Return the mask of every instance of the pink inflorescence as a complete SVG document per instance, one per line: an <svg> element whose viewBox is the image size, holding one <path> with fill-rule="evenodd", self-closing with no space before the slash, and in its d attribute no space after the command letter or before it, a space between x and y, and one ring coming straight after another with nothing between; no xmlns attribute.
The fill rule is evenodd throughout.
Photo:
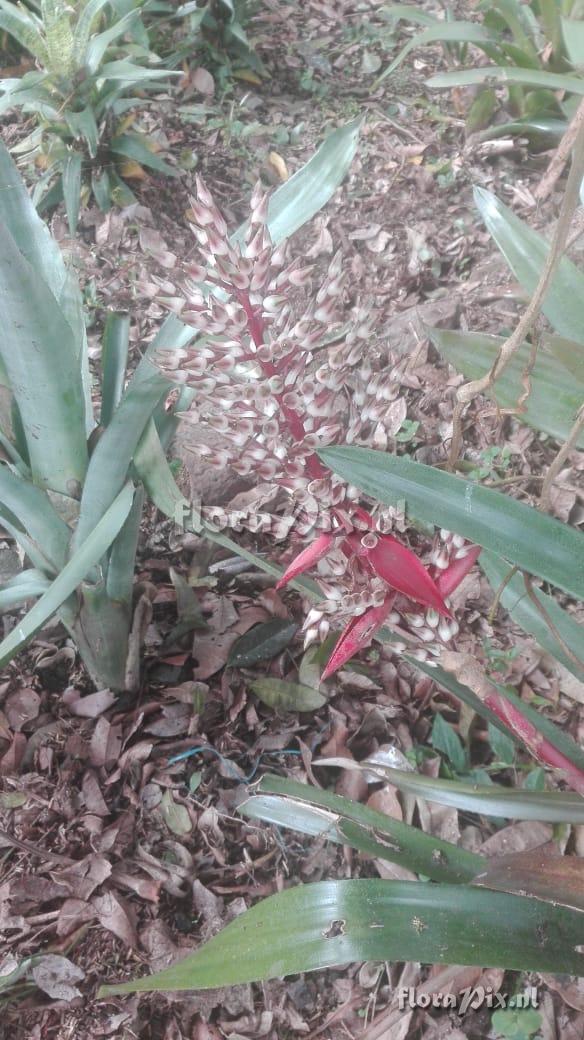
<svg viewBox="0 0 584 1040"><path fill-rule="evenodd" d="M290 260L287 242L274 246L267 227L268 197L258 185L253 191L249 224L241 242L230 239L224 219L202 179L197 179L197 200L192 200L193 230L199 245L202 263L188 265L180 299L171 300L183 319L202 334L190 348L161 352L158 361L170 378L195 388L194 401L186 417L195 424L213 429L221 438L219 449L202 444L198 449L213 466L256 478L283 491L294 501L295 535L317 538L290 566L280 584L315 566L325 601L309 612L305 626L307 641L327 636L331 619L347 623L324 674L330 674L368 643L383 623L404 636L402 645L427 658L433 647L451 638L456 627L446 600L472 565L479 551L447 533L437 545L428 570L413 552L388 533L392 511L373 515L358 507L359 491L329 471L318 458L318 449L338 442L387 449L400 383L376 344L371 310L357 303L349 322L340 322L336 314L344 289L341 255L334 255L319 291L310 293L311 269L299 258Z"/></svg>

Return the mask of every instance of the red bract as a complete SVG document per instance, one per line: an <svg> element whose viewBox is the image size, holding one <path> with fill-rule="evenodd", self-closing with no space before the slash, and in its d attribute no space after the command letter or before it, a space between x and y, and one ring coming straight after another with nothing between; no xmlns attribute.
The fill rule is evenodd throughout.
<svg viewBox="0 0 584 1040"><path fill-rule="evenodd" d="M444 597L451 595L454 590L459 586L463 579L470 571L476 562L482 550L480 546L476 546L468 545L466 555L460 558L455 558L451 564L444 570L438 573L436 580L436 586L440 594Z"/></svg>
<svg viewBox="0 0 584 1040"><path fill-rule="evenodd" d="M437 586L421 562L413 552L391 535L379 535L376 545L371 548L360 547L359 553L363 554L375 573L394 589L411 599L425 606L433 608L443 615L450 617L451 613L445 604ZM350 539L360 538L351 534Z"/></svg>
<svg viewBox="0 0 584 1040"><path fill-rule="evenodd" d="M391 593L379 607L371 607L361 615L353 618L339 638L325 669L322 674L321 681L325 680L338 670L357 653L368 646L372 640L375 633L381 626L390 612L396 597L396 593Z"/></svg>
<svg viewBox="0 0 584 1040"><path fill-rule="evenodd" d="M544 765L561 770L568 785L580 794L584 794L584 772L553 745L548 739L539 732L533 724L522 715L512 703L498 693L493 691L484 698L484 702L510 730L516 737L520 739L537 761Z"/></svg>
<svg viewBox="0 0 584 1040"><path fill-rule="evenodd" d="M314 565L326 555L335 537L332 533L323 533L312 543L308 546L293 560L277 583L276 588L280 589L291 580L304 572Z"/></svg>

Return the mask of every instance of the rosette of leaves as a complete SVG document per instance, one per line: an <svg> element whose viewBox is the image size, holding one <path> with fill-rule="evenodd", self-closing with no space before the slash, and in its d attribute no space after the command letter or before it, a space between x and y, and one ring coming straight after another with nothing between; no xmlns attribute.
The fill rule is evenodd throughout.
<svg viewBox="0 0 584 1040"><path fill-rule="evenodd" d="M176 171L156 154L154 140L132 129L136 109L145 105L145 93L173 74L158 66L160 59L147 47L147 39L133 31L140 20L140 7L121 13L106 0L78 0L74 5L61 0L34 0L29 7L0 0L0 29L10 34L34 59L36 67L20 77L0 79L0 115L14 109L35 117L37 126L12 150L22 163L34 162L41 175L35 185L33 198L41 211L64 199L71 234L75 234L81 202L93 195L100 208L106 211L112 203L129 204L135 199L124 178L143 177L145 167L172 177Z"/></svg>
<svg viewBox="0 0 584 1040"><path fill-rule="evenodd" d="M135 562L145 495L177 524L193 511L174 481L165 451L178 421L165 406L173 385L157 364L164 352L187 346L197 333L174 316L168 317L129 376L127 371L129 316L111 314L105 324L99 378L92 387L80 291L57 246L35 209L6 149L0 144L0 445L0 525L17 544L25 561L23 571L0 587L0 609L14 613L33 603L0 643L0 668L20 652L49 619L56 616L68 631L95 685L116 691L135 688L139 677L141 635L149 615L148 589L134 585ZM355 121L333 131L306 165L272 196L269 223L275 241L289 237L327 203L347 172L357 145L359 126ZM182 391L175 406L183 412L191 404L190 390ZM205 528L205 535L234 550L234 542Z"/></svg>
<svg viewBox="0 0 584 1040"><path fill-rule="evenodd" d="M482 20L465 21L447 18L442 20L408 4L395 4L385 9L385 16L394 22L405 21L422 27L422 31L411 38L377 79L377 84L393 72L410 52L425 44L442 43L449 55L451 68L430 78L426 84L437 89L476 85L477 91L467 113L467 131L488 138L518 134L546 141L554 140L565 131L579 99L584 93L584 32L583 9L580 0L531 0L527 4L516 0L484 0L476 8Z"/></svg>

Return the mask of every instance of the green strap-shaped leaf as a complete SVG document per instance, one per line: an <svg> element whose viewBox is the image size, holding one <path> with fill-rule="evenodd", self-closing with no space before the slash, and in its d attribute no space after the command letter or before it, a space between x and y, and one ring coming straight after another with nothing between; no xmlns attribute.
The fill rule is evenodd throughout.
<svg viewBox="0 0 584 1040"><path fill-rule="evenodd" d="M125 383L128 356L130 319L128 314L110 312L106 319L102 343L101 361L102 371L102 387L100 424L104 427L108 426L122 397Z"/></svg>
<svg viewBox="0 0 584 1040"><path fill-rule="evenodd" d="M274 193L269 204L268 227L272 241L276 244L291 236L325 206L348 172L356 151L362 119L358 118L329 134L312 158ZM243 224L232 238L237 241L243 238L247 225Z"/></svg>
<svg viewBox="0 0 584 1040"><path fill-rule="evenodd" d="M521 820L536 820L555 823L584 823L584 798L573 792L533 791L522 788L505 788L499 785L482 785L442 779L392 768L378 763L359 763L349 759L322 759L316 764L324 766L333 764L342 768L377 774L381 780L396 787L400 790L428 801L483 815Z"/></svg>
<svg viewBox="0 0 584 1040"><path fill-rule="evenodd" d="M268 898L239 917L195 953L156 974L117 985L101 987L98 997L137 991L203 989L267 979L359 961L420 961L424 963L470 964L492 967L584 975L584 916L567 909L534 899L470 887L376 880L348 880L298 886Z"/></svg>
<svg viewBox="0 0 584 1040"><path fill-rule="evenodd" d="M0 590L0 610L7 611L19 606L23 603L44 593L50 585L50 581L42 571L35 569L28 569L21 572L1 585Z"/></svg>
<svg viewBox="0 0 584 1040"><path fill-rule="evenodd" d="M379 858L396 863L436 881L455 883L468 882L484 869L485 858L392 818L383 813L325 790L277 776L265 775L251 790L255 793L237 809L249 816L342 844L346 844Z"/></svg>
<svg viewBox="0 0 584 1040"><path fill-rule="evenodd" d="M538 282L549 251L549 244L541 235L527 225L491 193L481 188L474 188L474 199L485 224L513 273L527 293L531 296ZM555 276L543 302L542 310L556 332L580 344L584 344L584 273L564 256L559 263Z"/></svg>
<svg viewBox="0 0 584 1040"><path fill-rule="evenodd" d="M151 359L157 352L187 345L195 332L172 315L164 324L137 367L119 405L102 435L91 457L81 503L80 517L75 539L76 544L81 544L91 531L97 519L102 516L125 482L129 468L141 437L159 400L168 392L172 385L159 369L153 365Z"/></svg>
<svg viewBox="0 0 584 1040"><path fill-rule="evenodd" d="M543 612L538 609L529 596L523 578L519 573L508 579L512 568L503 560L489 552L482 552L479 563L496 594L503 587L500 599L502 605L509 613L514 621L535 638L541 647L553 656L584 683L584 627L578 623L549 596L535 588L534 595L541 605ZM546 614L561 637L563 643L572 651L573 657L568 655L546 620ZM577 664L574 657L582 663Z"/></svg>
<svg viewBox="0 0 584 1040"><path fill-rule="evenodd" d="M6 226L0 223L0 295L2 311L2 335L0 339L0 351L22 419L33 476L38 485L73 496L84 479L87 463L85 399L78 348L71 328L52 293L21 253Z"/></svg>
<svg viewBox="0 0 584 1040"><path fill-rule="evenodd" d="M4 666L16 653L20 651L45 623L75 591L87 575L100 560L109 548L123 525L132 505L134 497L134 488L128 483L122 490L81 547L71 558L38 601L19 623L0 644L0 667Z"/></svg>
<svg viewBox="0 0 584 1040"><path fill-rule="evenodd" d="M379 75L374 84L374 89L400 65L411 51L431 42L458 43L471 43L479 46L483 44L492 45L497 43L497 36L478 23L459 21L446 21L429 27L408 41L386 69Z"/></svg>
<svg viewBox="0 0 584 1040"><path fill-rule="evenodd" d="M178 171L163 160L154 152L149 149L143 136L136 133L126 133L112 139L111 144L111 149L114 154L131 159L156 171L172 177L177 176Z"/></svg>
<svg viewBox="0 0 584 1040"><path fill-rule="evenodd" d="M101 11L107 4L109 0L89 0L83 7L78 17L73 36L73 55L76 66L81 67L87 63L87 49L90 36L96 19Z"/></svg>
<svg viewBox="0 0 584 1040"><path fill-rule="evenodd" d="M530 392L525 405L525 411L518 414L519 419L562 442L568 437L578 410L584 399L584 383L580 384L565 367L540 348L535 365L530 376ZM441 354L468 379L474 380L489 372L497 357L504 338L477 333L436 329L428 330L433 343ZM522 376L529 363L531 348L526 343L514 356L488 392L502 408L515 408L524 391ZM572 347L580 353L584 363L584 351L578 343ZM579 446L584 448L584 431L579 438Z"/></svg>
<svg viewBox="0 0 584 1040"><path fill-rule="evenodd" d="M79 152L71 152L64 161L62 172L63 195L64 199L70 235L74 237L76 233L81 199L81 185L82 157Z"/></svg>
<svg viewBox="0 0 584 1040"><path fill-rule="evenodd" d="M62 518L58 515L46 493L28 480L18 476L4 463L0 468L0 511L8 511L37 546L44 559L47 570L56 573L65 565L70 539L70 530Z"/></svg>
<svg viewBox="0 0 584 1040"><path fill-rule="evenodd" d="M324 449L320 452L322 460L335 472L373 498L386 504L404 503L409 514L425 522L457 533L579 598L584 600L584 537L580 532L537 510L500 493L407 458L359 447L338 446Z"/></svg>
<svg viewBox="0 0 584 1040"><path fill-rule="evenodd" d="M0 9L0 29L10 34L24 49L29 51L37 60L41 66L46 66L48 58L47 49L38 25L38 19L34 18L25 8L14 4L7 0L3 0Z"/></svg>
<svg viewBox="0 0 584 1040"><path fill-rule="evenodd" d="M439 73L429 78L426 82L427 87L441 89L480 84L488 81L503 84L520 85L552 90L560 90L580 95L584 94L584 78L580 78L575 75L542 71L536 69L489 65L484 67L469 69L463 69L450 72Z"/></svg>

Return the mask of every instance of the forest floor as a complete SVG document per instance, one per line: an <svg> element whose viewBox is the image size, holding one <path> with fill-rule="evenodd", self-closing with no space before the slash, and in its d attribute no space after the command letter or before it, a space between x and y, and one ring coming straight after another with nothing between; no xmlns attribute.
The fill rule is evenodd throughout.
<svg viewBox="0 0 584 1040"><path fill-rule="evenodd" d="M279 712L257 698L251 684L266 676L296 680L303 655L299 632L304 608L297 595L280 595L261 571L224 566L226 554L151 514L141 542L138 579L154 585L154 612L146 638L144 678L138 698L91 691L62 629L48 626L0 685L0 927L3 954L23 958L42 951L63 954L84 974L19 986L1 1012L0 1036L17 1040L90 1040L97 1037L150 1040L209 1040L245 1038L324 1040L459 1040L493 1036L488 1010L397 1009L398 987L426 985L428 992L484 985L509 994L525 984L537 986L542 1040L584 1038L584 988L564 979L473 968L367 963L222 991L95 1000L97 986L156 970L191 950L251 904L289 884L350 877L408 878L408 871L333 844L244 820L237 812L250 780L269 772L315 782L409 822L413 818L429 833L493 855L531 848L555 837L551 825L495 821L430 804L406 805L393 788L367 785L360 774L313 768L311 759L335 754L361 760L384 745L425 752L425 768L435 776L442 762L456 776L494 762L485 729L473 728L457 700L385 650L326 685L324 706L309 712ZM140 205L109 213L86 212L76 242L69 241L63 215L52 216L52 230L78 268L92 322L90 333L95 358L105 309L126 308L132 317L132 342L137 356L163 319L157 277L169 279L194 248L186 214L195 170L206 178L233 228L241 223L255 180L276 186L305 162L330 130L364 114L365 122L351 172L323 212L299 234L294 247L324 269L338 247L349 275L351 299L373 300L391 351L414 359L401 388L408 407L400 441L422 462L443 463L458 375L440 359L425 337L424 325L505 332L525 300L498 257L473 204L473 185L490 189L533 226L547 232L557 215L561 188L541 207L533 195L550 158L516 141L488 148L465 139L466 95L429 92L424 80L445 61L439 46L415 53L373 92L370 84L408 36L389 28L380 6L361 0L305 0L301 3L265 3L252 32L269 75L256 83L202 77L193 58L175 95L161 97L148 109L149 128L185 162L177 181L149 178L135 188ZM553 664L502 610L489 622L493 591L475 570L465 589L464 640L491 670L578 739L582 739L583 686L563 683ZM518 479L544 471L555 446L509 416L502 417L482 403L473 408L465 430L466 459L497 479L518 478L509 489L525 501L536 502L539 485ZM234 642L258 623L276 618L289 623L290 641L270 660L240 668L227 665ZM551 511L562 520L582 522L581 455L575 454L554 493ZM465 765L451 761L432 728L437 712L465 744ZM186 582L195 590L200 618L177 633L177 613ZM491 772L501 782L514 781L532 767L523 755ZM243 534L243 543L256 552L285 556L281 548ZM175 451L196 486L199 472L179 442ZM227 479L211 488L224 502L236 490ZM584 838L576 827L571 839L582 855ZM9 571L12 550L8 542L0 552Z"/></svg>

